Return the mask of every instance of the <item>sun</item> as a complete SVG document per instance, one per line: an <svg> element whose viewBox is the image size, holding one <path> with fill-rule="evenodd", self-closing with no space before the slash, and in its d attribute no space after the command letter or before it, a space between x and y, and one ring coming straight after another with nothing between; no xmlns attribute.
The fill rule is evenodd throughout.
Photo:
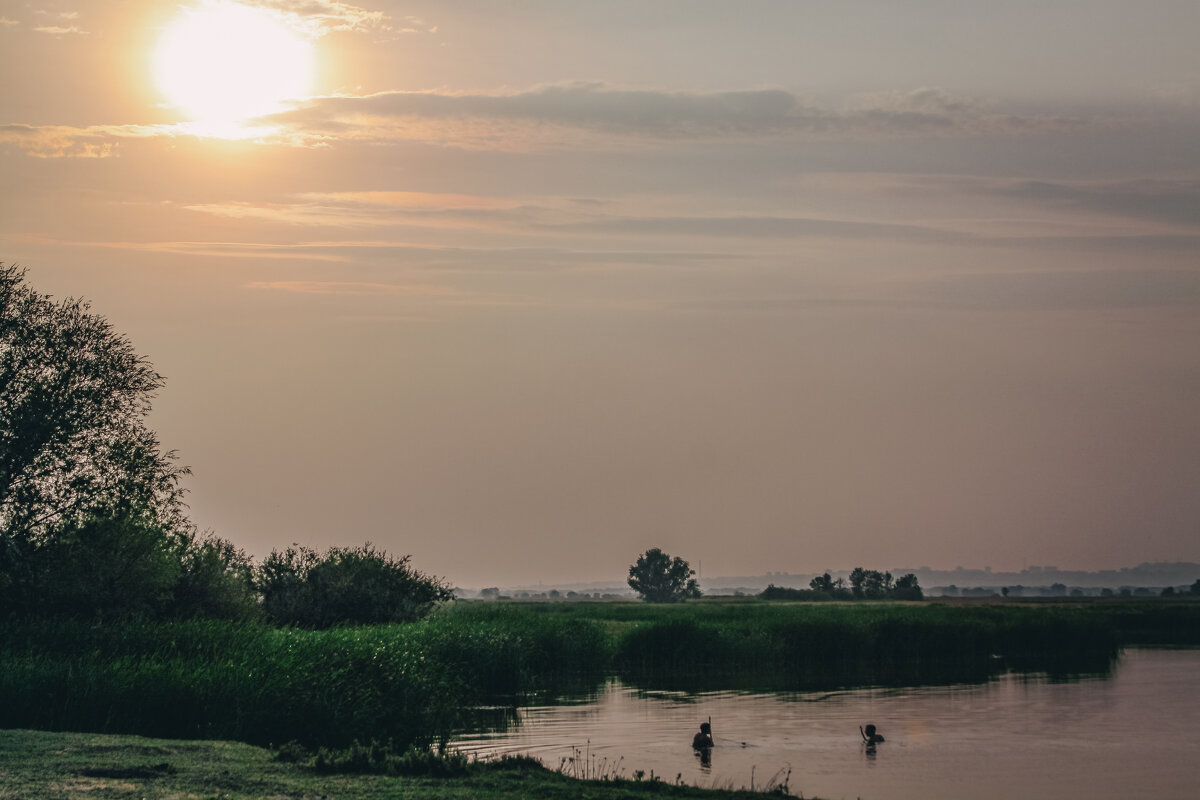
<svg viewBox="0 0 1200 800"><path fill-rule="evenodd" d="M216 0L183 10L165 30L153 55L154 80L167 101L186 115L199 128L213 135L235 135L250 119L279 111L290 101L309 95L313 72L312 43L287 25L280 14L226 0Z"/></svg>

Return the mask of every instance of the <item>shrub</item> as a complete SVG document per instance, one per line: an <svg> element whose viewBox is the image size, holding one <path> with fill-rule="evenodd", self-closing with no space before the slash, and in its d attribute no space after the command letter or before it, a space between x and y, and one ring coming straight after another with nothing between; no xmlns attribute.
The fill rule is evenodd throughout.
<svg viewBox="0 0 1200 800"><path fill-rule="evenodd" d="M325 628L341 624L375 624L393 622L410 622L426 616L435 604L453 598L452 590L438 579L416 571L409 566L410 556L394 557L368 543L358 548L331 548L324 556L307 547L291 547L283 552L273 551L259 568L257 581L265 613L274 623L314 628Z"/></svg>
<svg viewBox="0 0 1200 800"><path fill-rule="evenodd" d="M97 516L62 526L26 554L24 568L14 588L18 590L14 605L36 616L61 616L77 618L99 618L161 617L170 614L173 588L180 577L179 538L145 516Z"/></svg>
<svg viewBox="0 0 1200 800"><path fill-rule="evenodd" d="M214 536L189 538L182 550L180 576L174 588L173 614L182 618L203 617L227 619L252 619L262 615L255 588L253 564L247 555L230 542Z"/></svg>

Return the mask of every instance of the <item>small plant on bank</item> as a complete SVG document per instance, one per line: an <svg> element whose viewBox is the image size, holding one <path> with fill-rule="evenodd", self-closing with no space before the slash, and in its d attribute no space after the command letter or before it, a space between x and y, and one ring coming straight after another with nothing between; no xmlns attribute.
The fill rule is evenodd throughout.
<svg viewBox="0 0 1200 800"><path fill-rule="evenodd" d="M464 754L452 751L417 748L409 748L402 751L390 740L383 743L373 740L366 744L355 741L350 747L341 749L319 748L312 760L312 766L319 774L350 773L437 777L459 776L466 773L470 762ZM284 760L282 747L276 760Z"/></svg>

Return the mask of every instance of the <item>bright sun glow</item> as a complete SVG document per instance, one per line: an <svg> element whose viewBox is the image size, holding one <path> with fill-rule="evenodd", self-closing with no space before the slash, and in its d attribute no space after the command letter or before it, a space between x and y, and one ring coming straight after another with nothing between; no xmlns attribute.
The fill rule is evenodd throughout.
<svg viewBox="0 0 1200 800"><path fill-rule="evenodd" d="M313 68L312 44L285 24L282 18L272 12L222 0L183 10L164 32L154 56L154 76L159 89L171 104L179 108L194 121L199 131L211 135L235 137L246 130L245 121L280 110L287 102L309 94Z"/></svg>

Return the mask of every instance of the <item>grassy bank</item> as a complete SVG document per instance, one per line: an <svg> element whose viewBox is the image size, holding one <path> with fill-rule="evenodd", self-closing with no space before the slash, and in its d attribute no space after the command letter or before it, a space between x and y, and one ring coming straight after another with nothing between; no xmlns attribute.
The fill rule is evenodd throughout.
<svg viewBox="0 0 1200 800"><path fill-rule="evenodd" d="M445 776L322 775L309 766L278 761L269 750L231 742L163 740L128 736L0 730L0 800L23 800L30 798L132 800L185 797L234 799L335 797L339 800L497 800L504 798L579 798L583 800L641 800L645 798L693 798L697 800L752 800L765 796L748 792L700 789L644 780L580 781L540 767L527 760L470 765L460 774Z"/></svg>
<svg viewBox="0 0 1200 800"><path fill-rule="evenodd" d="M518 696L588 690L613 673L642 688L799 690L862 686L980 681L1005 668L1065 673L1106 671L1122 643L1178 644L1200 642L1200 606L1193 604L958 605L865 603L823 605L751 602L698 602L670 607L631 603L457 603L418 623L310 631L246 623L206 622L92 625L26 621L0 624L0 727L128 733L167 737L226 739L262 744L298 741L310 745L344 746L354 741L393 740L400 746L427 745L465 725L472 705L512 702Z"/></svg>

